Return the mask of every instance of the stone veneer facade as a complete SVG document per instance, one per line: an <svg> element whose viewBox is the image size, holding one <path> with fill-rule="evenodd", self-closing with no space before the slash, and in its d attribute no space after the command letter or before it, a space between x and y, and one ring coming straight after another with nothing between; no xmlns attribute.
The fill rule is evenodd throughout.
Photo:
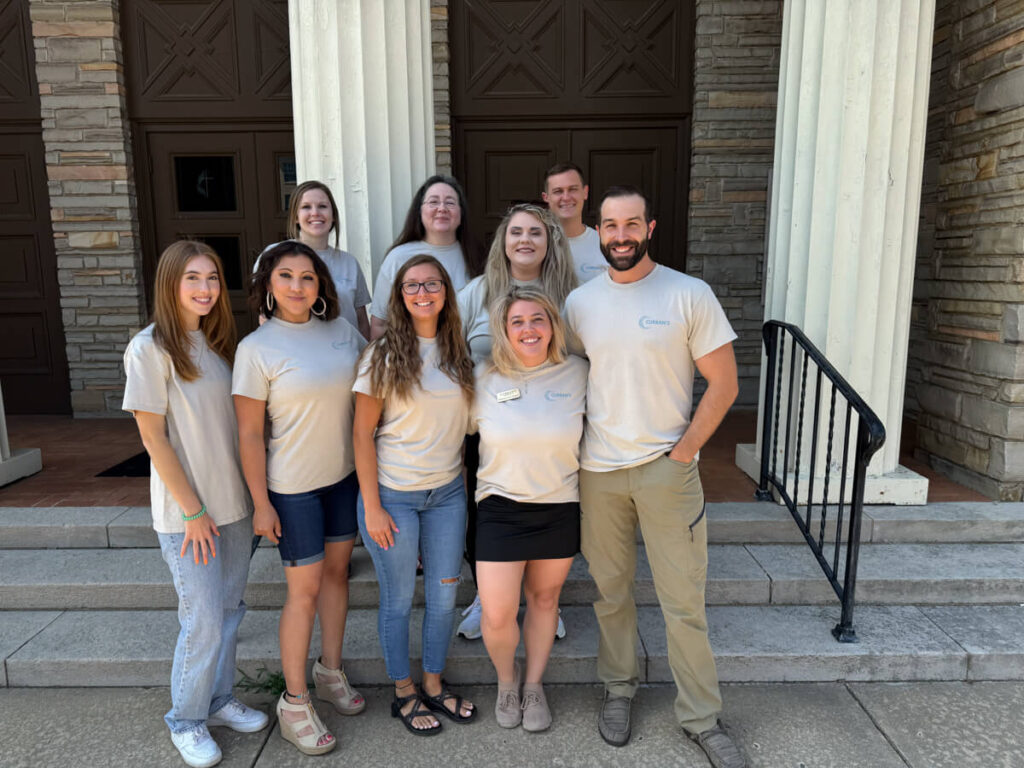
<svg viewBox="0 0 1024 768"><path fill-rule="evenodd" d="M917 415L918 455L948 476L995 498L1020 501L1024 495L1024 4L1018 0L938 0L922 208L907 383L907 411Z"/></svg>
<svg viewBox="0 0 1024 768"><path fill-rule="evenodd" d="M138 279L141 267L130 139L127 124L117 0L66 2L31 0L30 4L52 219L71 391L71 403L76 416L107 416L120 412L123 383L122 355L128 340L145 322L144 295Z"/></svg>

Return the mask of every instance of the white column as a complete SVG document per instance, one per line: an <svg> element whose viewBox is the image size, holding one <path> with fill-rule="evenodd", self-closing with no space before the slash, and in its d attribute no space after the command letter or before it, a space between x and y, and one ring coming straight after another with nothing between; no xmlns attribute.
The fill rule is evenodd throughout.
<svg viewBox="0 0 1024 768"><path fill-rule="evenodd" d="M797 324L879 416L886 429L886 442L870 464L866 501L897 503L925 503L927 480L898 465L924 148L935 0L786 0L784 18L766 280L765 317ZM759 474L760 432L757 446L737 446L737 463L755 477ZM763 369L759 421L764 408ZM812 451L804 450L802 463L809 462Z"/></svg>
<svg viewBox="0 0 1024 768"><path fill-rule="evenodd" d="M339 233L342 247L358 257L369 280L373 276L402 223L413 192L435 169L429 0L288 0L293 101L294 135L298 181L317 179L330 186L340 209Z"/></svg>

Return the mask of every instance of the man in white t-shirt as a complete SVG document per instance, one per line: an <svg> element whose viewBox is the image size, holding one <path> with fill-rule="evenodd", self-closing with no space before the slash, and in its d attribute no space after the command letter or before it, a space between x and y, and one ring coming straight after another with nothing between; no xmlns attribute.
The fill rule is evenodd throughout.
<svg viewBox="0 0 1024 768"><path fill-rule="evenodd" d="M678 690L674 710L681 727L702 747L717 768L742 768L744 759L718 720L721 702L713 655L708 640L704 598L707 562L704 498L697 466L698 451L716 429L738 393L737 372L732 343L736 336L712 290L702 281L653 262L646 248L655 227L645 196L633 187L612 187L602 199L599 224L601 248L610 270L572 292L566 300L566 317L590 361L587 397L587 421L581 454L582 550L600 595L594 606L600 629L598 673L605 685L605 698L599 719L599 732L608 743L621 747L630 739L630 703L640 681L636 655L637 617L633 591L637 553L634 530L641 529L666 627L669 664ZM691 419L694 371L702 373L709 385Z"/></svg>
<svg viewBox="0 0 1024 768"><path fill-rule="evenodd" d="M589 194L589 187L585 182L582 169L573 162L562 162L550 168L545 175L545 187L542 196L548 207L558 218L569 242L578 284L583 284L607 271L608 267L600 248L600 239L597 231L583 223L583 208Z"/></svg>

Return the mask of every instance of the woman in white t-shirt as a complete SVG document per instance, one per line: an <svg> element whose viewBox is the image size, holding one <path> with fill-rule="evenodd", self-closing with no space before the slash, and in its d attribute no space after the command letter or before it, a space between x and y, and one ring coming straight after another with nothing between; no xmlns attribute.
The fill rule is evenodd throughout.
<svg viewBox="0 0 1024 768"><path fill-rule="evenodd" d="M165 717L174 744L188 765L213 765L221 759L221 750L209 734L208 725L225 725L243 733L261 730L269 723L266 715L239 702L232 694L238 628L246 609L242 598L247 578L250 555L252 505L240 471L235 415L230 401L231 367L235 352L235 327L226 289L222 290L223 265L214 251L204 243L180 240L164 250L157 265L153 322L131 339L124 356L126 379L123 409L133 412L145 447L151 458L150 486L153 523L179 599L179 632L171 673L172 707Z"/></svg>
<svg viewBox="0 0 1024 768"><path fill-rule="evenodd" d="M385 334L366 349L354 388L356 395L354 438L359 486L358 516L361 534L377 573L380 591L378 630L388 676L395 684L392 712L412 734L431 736L442 730L436 713L459 723L471 722L477 714L471 703L448 690L441 681L453 628L466 522L466 504L461 455L473 389L472 364L462 334L452 283L444 267L431 255L415 255L400 266L390 290ZM411 678L409 658L409 621L415 588L417 553L422 556L425 605L422 632L422 687L418 690Z"/></svg>
<svg viewBox="0 0 1024 768"><path fill-rule="evenodd" d="M412 255L425 254L434 256L448 273L456 292L483 271L483 257L470 232L465 194L457 180L450 176L434 175L427 179L414 195L402 229L386 256L377 275L371 311L371 338L376 339L383 334L387 318L388 300L397 271ZM449 298L454 302L454 294Z"/></svg>
<svg viewBox="0 0 1024 768"><path fill-rule="evenodd" d="M470 281L457 296L465 335L475 364L491 356L492 344L489 312L493 299L504 297L512 287L534 287L543 291L561 308L568 294L577 286L574 265L565 235L559 223L549 210L532 204L518 204L511 207L497 228L488 256L484 274ZM466 441L465 460L469 502L466 553L475 577L475 531L476 511L474 497L477 470L479 462L478 437L472 434ZM468 639L480 638L480 604L478 595L464 611L456 633ZM557 637L565 637L565 626L559 617L557 628Z"/></svg>
<svg viewBox="0 0 1024 768"><path fill-rule="evenodd" d="M566 355L564 324L552 299L538 290L517 287L491 305L491 326L494 331L493 361L478 364L471 428L480 435L480 462L476 487L477 514L476 535L477 581L482 608L482 636L499 678L495 715L500 726L510 728L521 723L526 731L543 731L552 723L541 682L555 636L559 594L580 544L580 517L578 484L579 448L583 430L588 366L583 359ZM527 605L523 634L527 657L524 677L515 665L515 652L521 636L517 622L521 588Z"/></svg>
<svg viewBox="0 0 1024 768"><path fill-rule="evenodd" d="M318 698L330 702L341 715L354 715L365 709L365 699L350 687L340 662L348 603L348 568L356 534L355 502L358 488L354 470L351 436L353 406L351 391L356 362L365 342L355 328L340 316L337 298L328 268L311 248L295 241L287 241L264 253L250 288L250 301L268 319L238 345L232 386L239 427L242 468L254 502L253 531L277 544L285 570L288 594L280 617L281 662L287 688L276 705L281 735L306 754L322 754L333 749L337 742L317 717L306 686L306 664L315 616L319 616L322 654L312 668ZM269 416L270 440L264 443L264 423Z"/></svg>
<svg viewBox="0 0 1024 768"><path fill-rule="evenodd" d="M337 248L338 238L338 208L330 189L320 181L310 180L298 185L291 196L288 214L288 236L312 248L328 267L336 289L341 316L357 328L364 338L369 338L370 326L366 308L370 303L370 296L362 270L353 255ZM334 232L334 246L329 245L329 235ZM265 252L280 244L276 243L266 247ZM258 258L253 270L260 268Z"/></svg>

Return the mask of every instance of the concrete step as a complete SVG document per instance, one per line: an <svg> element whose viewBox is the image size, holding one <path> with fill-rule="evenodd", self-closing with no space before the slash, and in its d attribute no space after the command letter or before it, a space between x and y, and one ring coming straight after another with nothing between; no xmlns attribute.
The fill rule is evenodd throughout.
<svg viewBox="0 0 1024 768"><path fill-rule="evenodd" d="M74 549L70 550L0 550L0 610L175 608L178 603L159 549ZM856 591L858 603L907 604L992 603L1024 602L1024 543L1003 544L863 544ZM836 598L807 545L713 545L709 547L709 565L706 598L708 605L835 604ZM252 608L277 608L283 604L286 592L283 570L274 548L260 548L253 558L245 600ZM354 551L349 605L370 608L378 605L378 582L367 551L360 547ZM577 557L563 590L562 605L589 605L597 596L582 556ZM657 601L645 548L639 545L635 595L639 605L655 605ZM464 567L459 603L469 603L473 594L468 567Z"/></svg>
<svg viewBox="0 0 1024 768"><path fill-rule="evenodd" d="M860 606L854 617L860 643L840 645L829 633L839 616L838 606L711 606L708 610L709 633L722 681L876 681L1024 679L1024 610L1017 606ZM10 686L53 687L106 686L167 686L178 624L175 611L149 611L13 612L0 614L0 652L3 656L4 682ZM597 626L592 609L576 605L562 609L569 636L555 644L545 681L552 683L596 683ZM349 679L356 685L385 684L387 680L377 639L375 610L355 608L349 612L344 662ZM242 624L238 650L239 667L252 675L260 665L279 670L277 635L278 611L252 610ZM658 607L639 607L637 651L641 682L671 682L662 616ZM445 676L456 683L494 683L494 674L482 642L454 639ZM421 611L414 610L410 652L414 669L419 667ZM310 657L318 654L319 636L314 635Z"/></svg>
<svg viewBox="0 0 1024 768"><path fill-rule="evenodd" d="M0 549L87 548L141 548L157 546L148 507L79 507L21 508L0 508ZM947 502L914 507L866 506L862 529L862 541L878 543L948 543L1024 541L1024 503L992 502ZM802 539L788 512L776 504L752 501L740 503L708 503L708 537L711 544L800 543ZM830 509L825 533L830 539L834 537L834 512ZM820 520L820 512L814 509L811 522L816 531Z"/></svg>

